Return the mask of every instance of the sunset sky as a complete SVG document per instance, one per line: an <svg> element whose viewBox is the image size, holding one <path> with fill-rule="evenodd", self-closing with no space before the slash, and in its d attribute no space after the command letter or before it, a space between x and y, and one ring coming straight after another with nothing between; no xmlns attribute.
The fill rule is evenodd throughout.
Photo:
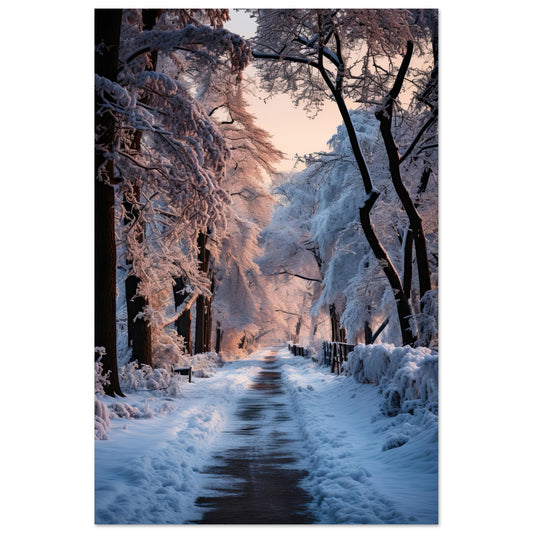
<svg viewBox="0 0 533 533"><path fill-rule="evenodd" d="M294 154L304 155L309 153L327 149L327 142L336 132L337 127L341 122L341 118L336 106L333 102L326 102L322 111L313 119L307 117L302 107L296 108L288 95L276 95L265 102L264 100L268 95L258 90L255 95L247 95L253 113L258 118L258 125L271 134L275 145L287 155L287 159L278 165L279 170L288 171L292 169L295 163ZM255 24L245 12L231 10L231 20L226 25L227 29L248 38L254 34ZM253 76L255 71L253 64L245 70L248 76Z"/></svg>

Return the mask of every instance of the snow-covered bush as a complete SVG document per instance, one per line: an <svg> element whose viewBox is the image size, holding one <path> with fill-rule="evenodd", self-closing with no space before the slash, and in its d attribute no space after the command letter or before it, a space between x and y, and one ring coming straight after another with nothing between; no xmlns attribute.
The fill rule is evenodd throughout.
<svg viewBox="0 0 533 533"><path fill-rule="evenodd" d="M207 352L205 353L197 354L193 355L191 364L194 376L199 377L210 377L216 373L218 368L223 365L223 361L220 355L215 352Z"/></svg>
<svg viewBox="0 0 533 533"><path fill-rule="evenodd" d="M178 396L180 388L179 384L180 376L174 376L167 369L157 368L153 369L146 365L140 365L136 362L131 362L119 369L121 385L125 392L142 391L151 391L154 395L161 394L173 397Z"/></svg>
<svg viewBox="0 0 533 533"><path fill-rule="evenodd" d="M110 425L109 418L109 412L107 407L104 402L98 398L104 396L104 387L108 382L109 371L103 374L103 366L100 358L95 363L95 440L107 440L107 431ZM102 356L106 349L100 348L96 350L99 351Z"/></svg>
<svg viewBox="0 0 533 533"><path fill-rule="evenodd" d="M365 383L372 383L380 387L383 398L381 408L387 415L394 416L400 413L411 413L420 408L438 413L438 356L428 348L396 347L388 344L374 345L364 345L360 344L349 354L343 370L346 374L353 375L358 382Z"/></svg>
<svg viewBox="0 0 533 533"><path fill-rule="evenodd" d="M419 339L417 345L422 346L434 347L438 346L438 289L434 289L427 292L421 300L421 305L423 310L420 314L416 315L419 333Z"/></svg>
<svg viewBox="0 0 533 533"><path fill-rule="evenodd" d="M175 330L168 327L162 328L156 328L154 325L154 330L157 330L157 343L154 343L153 350L153 355L154 363L158 368L165 369L170 372L172 368L179 366L184 366L188 364L189 356L186 349L184 338L178 334Z"/></svg>
<svg viewBox="0 0 533 533"><path fill-rule="evenodd" d="M119 418L131 419L142 418L151 418L154 416L154 412L150 408L148 402L150 400L145 400L142 410L138 407L125 402L117 402L110 405L111 410L109 413L109 417L114 419Z"/></svg>

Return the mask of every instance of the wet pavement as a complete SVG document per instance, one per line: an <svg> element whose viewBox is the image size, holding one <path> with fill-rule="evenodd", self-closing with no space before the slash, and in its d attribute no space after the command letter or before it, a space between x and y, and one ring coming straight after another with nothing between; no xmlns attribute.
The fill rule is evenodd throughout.
<svg viewBox="0 0 533 533"><path fill-rule="evenodd" d="M192 523L205 524L313 524L313 516L308 507L311 498L299 484L307 473L302 466L302 460L297 456L298 446L298 431L296 423L291 415L288 395L283 390L281 381L280 362L273 351L261 361L262 368L248 391L237 405L235 421L222 435L219 448L215 452L211 461L202 474L205 478L204 494L197 499L195 505L204 512L202 518Z"/></svg>

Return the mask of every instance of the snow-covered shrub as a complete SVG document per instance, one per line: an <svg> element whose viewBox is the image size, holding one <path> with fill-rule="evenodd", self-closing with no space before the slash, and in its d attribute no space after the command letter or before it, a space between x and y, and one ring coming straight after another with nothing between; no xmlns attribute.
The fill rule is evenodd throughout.
<svg viewBox="0 0 533 533"><path fill-rule="evenodd" d="M103 374L103 366L101 362L101 356L105 353L105 349L98 347L97 351L101 355L95 363L95 440L107 440L107 431L110 425L109 418L109 412L104 402L98 398L104 396L104 386L109 383L109 371Z"/></svg>
<svg viewBox="0 0 533 533"><path fill-rule="evenodd" d="M100 400L95 396L95 440L108 440L107 432L109 428L110 424L110 418L108 409L104 402Z"/></svg>
<svg viewBox="0 0 533 533"><path fill-rule="evenodd" d="M124 418L128 419L137 418L141 418L141 411L136 407L130 405L126 403L114 403L110 406L112 410L112 418Z"/></svg>
<svg viewBox="0 0 533 533"><path fill-rule="evenodd" d="M144 407L143 405L142 410L138 407L125 402L117 402L110 405L111 410L109 413L109 417L113 419L120 418L130 419L147 418L151 418L154 416L154 412L150 409L149 405L148 400L145 400ZM170 409L167 409L166 412L170 412ZM164 413L165 411L160 411Z"/></svg>
<svg viewBox="0 0 533 533"><path fill-rule="evenodd" d="M149 366L145 365L140 365L136 362L131 362L120 368L120 379L122 387L125 392L144 391L149 391L155 394L160 393L169 396L178 396L180 388L179 383L179 376L173 376L171 372L162 368L157 368L153 369Z"/></svg>
<svg viewBox="0 0 533 533"><path fill-rule="evenodd" d="M387 450L400 447L407 443L409 439L407 436L401 435L396 435L396 436L389 438L386 442L382 447L382 451L387 451Z"/></svg>
<svg viewBox="0 0 533 533"><path fill-rule="evenodd" d="M356 380L362 383L372 383L379 386L382 392L382 402L381 407L384 413L390 416L394 416L400 413L412 413L418 408L427 409L436 413L438 409L438 356L428 348L396 347L388 344L374 345L366 345L358 344L348 356L348 360L344 366L344 372L349 375L353 375Z"/></svg>
<svg viewBox="0 0 533 533"><path fill-rule="evenodd" d="M193 355L191 364L194 376L199 377L210 377L214 375L219 367L223 365L223 362L221 356L215 352L207 352L205 353L197 354Z"/></svg>
<svg viewBox="0 0 533 533"><path fill-rule="evenodd" d="M153 358L155 366L171 371L173 367L188 365L189 355L186 350L184 338L177 333L175 329L166 327L157 329L157 342L153 348Z"/></svg>
<svg viewBox="0 0 533 533"><path fill-rule="evenodd" d="M438 347L438 289L434 289L427 292L421 300L422 312L416 316L418 326L419 336L417 344L419 346Z"/></svg>

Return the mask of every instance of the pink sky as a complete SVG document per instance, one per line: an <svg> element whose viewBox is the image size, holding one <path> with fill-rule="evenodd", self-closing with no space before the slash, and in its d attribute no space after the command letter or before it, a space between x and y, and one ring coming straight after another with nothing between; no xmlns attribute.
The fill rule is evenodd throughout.
<svg viewBox="0 0 533 533"><path fill-rule="evenodd" d="M271 98L265 103L263 99L268 95L258 90L257 95L247 95L251 110L258 120L258 125L270 133L275 146L287 154L287 160L278 165L279 170L284 171L291 170L295 162L294 157L295 153L301 155L327 149L327 142L336 132L337 127L341 122L341 118L335 104L327 101L323 110L313 119L309 119L302 108L295 108L288 95L277 95ZM244 13L231 10L232 19L224 26L228 29L245 37L250 37L255 32L255 23ZM254 69L250 66L247 70L248 75L254 75Z"/></svg>

